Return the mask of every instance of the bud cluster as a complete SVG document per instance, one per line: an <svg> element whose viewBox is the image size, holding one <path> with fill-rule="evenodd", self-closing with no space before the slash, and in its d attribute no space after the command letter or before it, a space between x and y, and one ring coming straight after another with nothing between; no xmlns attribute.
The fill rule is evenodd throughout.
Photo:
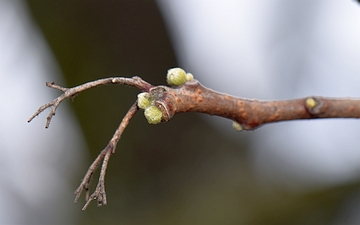
<svg viewBox="0 0 360 225"><path fill-rule="evenodd" d="M162 113L159 108L154 105L154 100L150 95L149 93L145 92L138 94L138 107L142 109L144 109L144 114L147 120L150 124L157 124L161 122L162 117Z"/></svg>

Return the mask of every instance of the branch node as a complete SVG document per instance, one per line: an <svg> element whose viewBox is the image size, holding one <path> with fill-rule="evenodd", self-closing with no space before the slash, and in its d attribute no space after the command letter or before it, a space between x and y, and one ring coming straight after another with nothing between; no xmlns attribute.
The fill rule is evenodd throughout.
<svg viewBox="0 0 360 225"><path fill-rule="evenodd" d="M55 82L51 81L53 82L46 82L46 86L50 87L57 90L64 92L65 92L70 88L65 88L55 84Z"/></svg>
<svg viewBox="0 0 360 225"><path fill-rule="evenodd" d="M310 114L314 116L319 114L321 112L322 102L319 98L314 97L310 97L305 99L305 105Z"/></svg>
<svg viewBox="0 0 360 225"><path fill-rule="evenodd" d="M306 101L306 105L309 109L313 109L317 104L316 100L314 98L310 97L311 98L307 98Z"/></svg>

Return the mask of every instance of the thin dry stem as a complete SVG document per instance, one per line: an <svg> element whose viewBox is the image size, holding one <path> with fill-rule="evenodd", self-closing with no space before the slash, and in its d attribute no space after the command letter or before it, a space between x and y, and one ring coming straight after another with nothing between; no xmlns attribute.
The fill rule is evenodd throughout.
<svg viewBox="0 0 360 225"><path fill-rule="evenodd" d="M113 77L101 79L94 81L88 82L78 86L71 88L64 88L55 84L54 82L46 82L46 86L65 92L57 98L50 102L40 107L27 121L30 122L37 116L47 108L51 107L50 113L48 115L46 124L44 128L48 128L50 124L52 118L55 114L57 108L61 102L68 98L73 97L83 91L87 90L91 88L100 86L108 84L120 84L133 86L138 88L142 91L146 92L154 86L146 82L139 77L136 76L131 78L117 77Z"/></svg>
<svg viewBox="0 0 360 225"><path fill-rule="evenodd" d="M131 107L125 116L106 147L101 152L89 168L84 177L80 185L75 192L75 203L77 202L83 190L85 190L86 194L86 202L82 210L84 210L87 208L91 201L97 199L98 206L105 205L107 204L107 201L105 189L105 177L106 171L111 154L114 153L118 142L120 139L122 134L132 118L138 110L137 100ZM89 197L89 188L92 176L97 167L102 160L102 165L101 169L98 183L96 188L94 192Z"/></svg>
<svg viewBox="0 0 360 225"><path fill-rule="evenodd" d="M130 120L138 110L137 100L131 107L125 116L109 142L105 149L103 149L91 165L84 177L80 185L75 192L75 202L77 202L83 190L87 193L85 195L86 203L83 208L84 211L93 199L98 199L98 205L103 205L107 204L105 188L105 176L107 167L111 154L116 152L115 151L117 144L120 139L122 134L129 123ZM42 106L29 118L28 122L30 122L38 115L46 109L51 107L50 113L49 113L45 127L48 128L52 118L55 114L57 108L61 102L68 98L72 98L81 92L92 88L107 84L122 84L136 87L145 92L152 88L152 85L135 76L134 78L112 77L89 82L72 88L65 88L55 84L54 82L46 82L46 86L50 87L63 92L64 93L52 101ZM90 196L89 190L90 184L95 170L102 161L102 165L98 183L94 192Z"/></svg>

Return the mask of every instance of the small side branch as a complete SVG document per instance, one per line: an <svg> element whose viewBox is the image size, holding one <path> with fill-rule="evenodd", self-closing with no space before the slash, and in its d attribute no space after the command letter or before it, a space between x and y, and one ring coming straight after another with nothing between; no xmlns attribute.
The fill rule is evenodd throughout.
<svg viewBox="0 0 360 225"><path fill-rule="evenodd" d="M105 188L105 177L106 171L111 154L114 153L118 142L120 139L122 134L129 123L131 119L135 114L138 110L137 103L136 101L131 107L125 116L106 147L101 152L91 165L85 175L80 185L75 192L75 203L77 202L82 192L85 191L86 193L86 202L82 210L84 210L87 208L91 201L96 199L99 206L108 204L107 203ZM101 162L102 160L102 165L101 169L98 183L96 188L94 192L89 197L89 188L93 174L97 167Z"/></svg>
<svg viewBox="0 0 360 225"><path fill-rule="evenodd" d="M53 88L60 91L65 92L57 98L50 102L40 107L27 121L30 122L37 116L46 109L51 107L50 113L48 115L46 124L44 128L48 128L50 124L52 118L55 114L57 108L61 102L68 98L74 97L81 92L82 92L91 88L100 86L108 84L119 84L133 86L145 92L154 86L139 78L141 77L136 76L131 78L117 77L113 77L101 79L94 81L89 82L72 88L64 88L57 85L53 82L46 82L46 86Z"/></svg>
<svg viewBox="0 0 360 225"><path fill-rule="evenodd" d="M83 208L84 211L92 200L97 199L98 205L106 205L107 203L105 188L105 177L106 171L111 154L116 152L115 151L117 144L120 139L122 134L132 118L138 110L137 100L131 107L125 116L106 147L102 150L98 156L90 166L75 194L75 202L77 202L83 190L85 190L86 194L86 203ZM149 91L154 86L136 76L131 78L117 77L111 77L90 82L71 88L65 88L57 85L53 82L47 82L46 86L50 87L63 92L59 97L48 103L40 107L28 120L29 123L38 115L46 109L51 108L50 112L48 116L45 128L48 128L52 118L55 114L57 108L61 102L68 98L72 98L81 92L91 88L109 84L120 84L133 86L145 92ZM94 192L90 196L89 189L94 172L101 162L102 164L98 183Z"/></svg>

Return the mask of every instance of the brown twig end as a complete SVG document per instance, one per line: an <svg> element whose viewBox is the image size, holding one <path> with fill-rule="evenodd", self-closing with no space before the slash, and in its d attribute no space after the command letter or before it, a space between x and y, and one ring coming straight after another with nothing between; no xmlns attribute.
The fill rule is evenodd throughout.
<svg viewBox="0 0 360 225"><path fill-rule="evenodd" d="M85 175L82 181L79 186L75 192L75 203L77 203L81 194L85 189L86 193L85 200L86 202L82 210L86 210L86 209L92 201L96 199L98 206L106 205L107 201L105 187L105 176L108 164L111 154L115 153L116 146L123 132L129 123L131 118L133 117L138 110L137 100L130 108L112 137L108 144L100 153L91 165ZM91 181L93 174L97 167L101 162L102 164L100 171L100 174L97 185L93 193L89 197L89 189Z"/></svg>

